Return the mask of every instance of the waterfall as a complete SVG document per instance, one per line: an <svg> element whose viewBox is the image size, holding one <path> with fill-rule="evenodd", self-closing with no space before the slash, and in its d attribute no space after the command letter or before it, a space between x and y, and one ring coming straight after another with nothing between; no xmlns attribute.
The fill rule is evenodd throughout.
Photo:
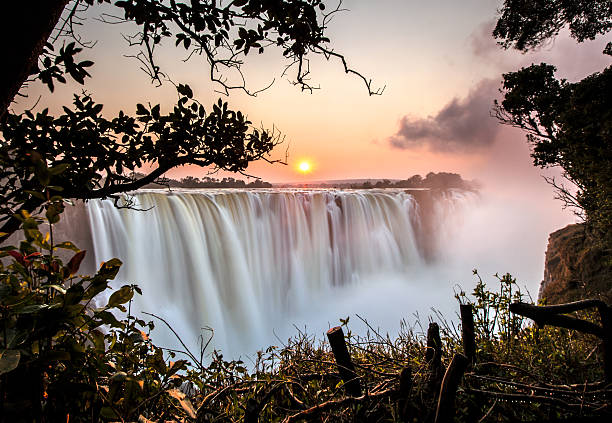
<svg viewBox="0 0 612 423"><path fill-rule="evenodd" d="M214 345L225 350L263 347L261 332L269 332L282 321L289 321L296 310L307 310L322 294L369 283L386 275L408 275L435 259L437 246L448 237L464 203L475 195L464 191L340 190L186 190L169 192L151 190L133 193L134 209L116 208L111 200L92 200L87 205L96 263L118 256L124 263L116 284L137 283L145 293L136 299L136 309L155 313L169 320L177 331L190 340L195 339L204 326L215 329Z"/></svg>

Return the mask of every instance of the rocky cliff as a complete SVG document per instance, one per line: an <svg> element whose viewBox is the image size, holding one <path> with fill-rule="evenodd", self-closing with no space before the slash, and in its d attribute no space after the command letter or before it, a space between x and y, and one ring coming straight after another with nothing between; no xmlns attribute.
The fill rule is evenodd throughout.
<svg viewBox="0 0 612 423"><path fill-rule="evenodd" d="M591 242L587 235L583 224L572 224L550 234L546 253L544 277L540 287L539 298L548 304L562 303L587 298L599 298L612 302L612 254Z"/></svg>

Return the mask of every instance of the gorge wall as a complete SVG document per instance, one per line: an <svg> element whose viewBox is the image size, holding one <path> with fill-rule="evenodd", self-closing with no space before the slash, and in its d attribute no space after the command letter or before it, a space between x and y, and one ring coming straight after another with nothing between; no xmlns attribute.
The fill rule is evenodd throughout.
<svg viewBox="0 0 612 423"><path fill-rule="evenodd" d="M541 284L539 295L539 299L549 304L556 304L588 298L600 298L608 302L612 301L612 255L591 242L585 231L584 224L571 224L550 234L545 261L544 278Z"/></svg>

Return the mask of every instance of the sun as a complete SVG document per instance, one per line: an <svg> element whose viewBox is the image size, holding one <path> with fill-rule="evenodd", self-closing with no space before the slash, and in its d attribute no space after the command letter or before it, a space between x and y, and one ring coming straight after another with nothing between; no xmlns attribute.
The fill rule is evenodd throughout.
<svg viewBox="0 0 612 423"><path fill-rule="evenodd" d="M303 173L307 173L311 171L312 169L312 165L307 161L301 161L298 165L298 170Z"/></svg>

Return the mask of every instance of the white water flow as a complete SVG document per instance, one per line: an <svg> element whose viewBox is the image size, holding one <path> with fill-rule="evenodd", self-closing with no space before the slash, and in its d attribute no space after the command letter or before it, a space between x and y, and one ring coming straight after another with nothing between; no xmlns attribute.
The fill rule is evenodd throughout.
<svg viewBox="0 0 612 423"><path fill-rule="evenodd" d="M325 321L335 325L341 315L337 304L357 292L384 292L390 280L409 286L424 288L417 275L434 262L438 246L452 233L463 208L475 198L475 194L456 190L433 192L421 191L412 194L399 190L338 191L334 190L186 190L177 192L145 191L134 194L137 209L151 209L144 211L116 208L110 200L92 200L87 205L97 263L118 256L124 264L115 284L137 283L145 293L136 299L134 310L151 312L166 318L187 343L194 346L202 327L212 327L215 332L213 345L233 355L255 351L275 341L273 333L291 334L291 324ZM163 344L177 344L170 338L161 334ZM352 310L366 315L369 310ZM428 201L416 201L414 194Z"/></svg>

